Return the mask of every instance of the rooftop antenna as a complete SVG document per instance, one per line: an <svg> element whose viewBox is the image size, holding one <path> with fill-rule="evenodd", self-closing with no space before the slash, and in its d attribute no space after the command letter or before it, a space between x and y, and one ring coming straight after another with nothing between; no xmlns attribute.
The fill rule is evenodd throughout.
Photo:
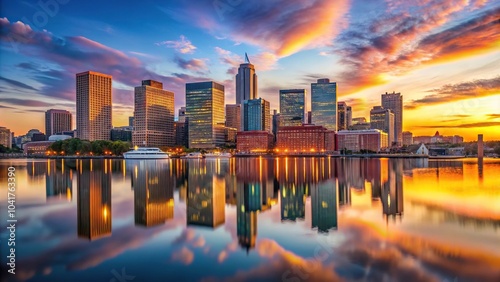
<svg viewBox="0 0 500 282"><path fill-rule="evenodd" d="M245 61L246 63L250 63L249 59L246 52L245 53Z"/></svg>

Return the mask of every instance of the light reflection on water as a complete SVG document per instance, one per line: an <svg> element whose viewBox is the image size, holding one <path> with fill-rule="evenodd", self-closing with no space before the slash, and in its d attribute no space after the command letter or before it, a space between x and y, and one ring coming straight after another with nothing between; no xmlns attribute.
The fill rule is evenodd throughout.
<svg viewBox="0 0 500 282"><path fill-rule="evenodd" d="M138 281L330 281L446 281L500 281L500 182L497 175L500 170L500 160L485 159L481 164L474 160L437 161L420 159L235 158L228 160L150 160L146 161L104 160L5 160L0 163L2 191L0 198L3 211L7 200L6 173L8 165L16 166L18 232L17 258L18 272L12 281L110 281L123 269ZM6 214L2 213L2 239L7 235L4 225ZM8 249L3 243L2 253Z"/></svg>

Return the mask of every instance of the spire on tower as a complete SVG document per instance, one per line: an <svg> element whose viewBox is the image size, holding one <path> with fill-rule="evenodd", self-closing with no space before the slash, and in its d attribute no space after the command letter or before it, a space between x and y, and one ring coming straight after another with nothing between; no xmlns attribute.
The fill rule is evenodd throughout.
<svg viewBox="0 0 500 282"><path fill-rule="evenodd" d="M245 53L245 63L250 63L249 59L246 52Z"/></svg>

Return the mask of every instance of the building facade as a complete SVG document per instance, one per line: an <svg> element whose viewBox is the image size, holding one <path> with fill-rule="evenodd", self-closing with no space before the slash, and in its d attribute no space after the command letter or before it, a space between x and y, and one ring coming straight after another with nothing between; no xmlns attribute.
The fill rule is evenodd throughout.
<svg viewBox="0 0 500 282"><path fill-rule="evenodd" d="M181 107L180 109L179 107L178 114L178 122L185 122L186 118L186 107Z"/></svg>
<svg viewBox="0 0 500 282"><path fill-rule="evenodd" d="M76 115L77 137L81 139L92 141L97 140L109 140L112 127L112 76L92 71L89 71L76 74Z"/></svg>
<svg viewBox="0 0 500 282"><path fill-rule="evenodd" d="M412 132L407 131L403 131L405 132L402 132L402 141L404 146L408 146L413 144L413 136Z"/></svg>
<svg viewBox="0 0 500 282"><path fill-rule="evenodd" d="M255 72L255 68L253 64L251 64L246 54L245 53L245 58L246 62L240 65L238 69L238 73L236 75L236 105L243 105L245 100L252 100L258 98L257 91L257 75ZM244 118L243 108L240 108L240 126L237 130L243 130Z"/></svg>
<svg viewBox="0 0 500 282"><path fill-rule="evenodd" d="M8 148L12 148L12 135L10 129L9 129L5 127L0 127L0 145L2 145Z"/></svg>
<svg viewBox="0 0 500 282"><path fill-rule="evenodd" d="M378 129L383 131L388 134L389 142L388 146L391 146L393 142L394 138L394 130L395 124L394 115L390 109L385 109L380 106L374 106L370 111L370 129Z"/></svg>
<svg viewBox="0 0 500 282"><path fill-rule="evenodd" d="M270 106L270 102L261 98L250 100L245 100L243 104L244 122L243 131L252 131L254 130L271 132Z"/></svg>
<svg viewBox="0 0 500 282"><path fill-rule="evenodd" d="M273 145L273 136L270 132L266 131L241 131L237 133L237 150L241 152L255 153L259 152L262 153L266 152L271 149L272 149Z"/></svg>
<svg viewBox="0 0 500 282"><path fill-rule="evenodd" d="M312 123L316 125L320 125L325 127L329 130L337 131L337 84L334 82L330 82L329 79L323 78L325 79L318 79L316 83L311 83L311 101Z"/></svg>
<svg viewBox="0 0 500 282"><path fill-rule="evenodd" d="M279 153L311 153L330 152L335 151L335 132L322 126L312 125L304 125L300 126L279 127L277 134L275 151Z"/></svg>
<svg viewBox="0 0 500 282"><path fill-rule="evenodd" d="M342 130L346 130L348 129L347 116L347 104L344 102L341 101L337 103L337 129L338 131Z"/></svg>
<svg viewBox="0 0 500 282"><path fill-rule="evenodd" d="M389 109L394 113L395 124L394 129L395 134L394 135L394 139L389 143L397 142L398 147L402 145L403 118L403 96L399 93L389 93L385 92L387 93L381 95L382 108Z"/></svg>
<svg viewBox="0 0 500 282"><path fill-rule="evenodd" d="M225 108L226 109L225 113L226 119L225 126L229 128L234 128L239 131L242 127L241 122L241 109L242 105L238 104L227 104Z"/></svg>
<svg viewBox="0 0 500 282"><path fill-rule="evenodd" d="M148 146L152 147L171 146L175 145L174 126L174 93L163 89L163 84L153 80L143 80L141 86L135 87L134 104L134 120L133 145L138 146Z"/></svg>
<svg viewBox="0 0 500 282"><path fill-rule="evenodd" d="M362 150L367 150L375 152L378 152L382 149L388 147L388 137L387 133L377 129L370 129L368 130L351 130L341 131L337 132L337 147L339 151L345 150L349 150L353 152L359 152Z"/></svg>
<svg viewBox="0 0 500 282"><path fill-rule="evenodd" d="M225 142L224 130L225 126L224 105L224 86L212 81L207 82L186 83L186 116L188 119L188 130L189 148L193 148L208 149L223 146Z"/></svg>
<svg viewBox="0 0 500 282"><path fill-rule="evenodd" d="M63 132L64 131L71 131L72 127L72 115L69 111L63 110L51 109L45 112L45 132L46 136L50 136L54 134Z"/></svg>
<svg viewBox="0 0 500 282"><path fill-rule="evenodd" d="M123 126L121 127L114 127L111 131L110 136L111 134L111 141L119 141L132 142L133 131L133 127L131 126Z"/></svg>
<svg viewBox="0 0 500 282"><path fill-rule="evenodd" d="M304 117L305 111L305 105L306 93L305 89L290 89L288 90L280 90L280 106L281 126L299 126L305 123Z"/></svg>

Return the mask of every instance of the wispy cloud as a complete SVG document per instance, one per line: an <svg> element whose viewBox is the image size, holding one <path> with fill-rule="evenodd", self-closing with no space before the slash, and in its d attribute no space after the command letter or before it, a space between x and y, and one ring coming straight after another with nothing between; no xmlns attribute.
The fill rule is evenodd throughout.
<svg viewBox="0 0 500 282"><path fill-rule="evenodd" d="M176 65L185 70L199 72L204 72L208 70L207 61L207 59L199 59L195 58L187 60L184 59L178 56L174 57L174 61Z"/></svg>
<svg viewBox="0 0 500 282"><path fill-rule="evenodd" d="M163 45L169 48L172 48L179 52L183 54L189 54L194 53L197 48L197 47L192 44L190 40L189 40L183 35L181 35L179 40L175 41L171 40L163 41L155 44L159 46Z"/></svg>
<svg viewBox="0 0 500 282"><path fill-rule="evenodd" d="M4 81L10 85L17 87L23 88L24 89L37 91L37 89L31 86L16 80L10 79L0 76L0 80Z"/></svg>
<svg viewBox="0 0 500 282"><path fill-rule="evenodd" d="M416 99L409 102L405 105L405 109L415 109L422 106L426 106L454 101L487 96L491 95L500 94L500 76L490 79L482 79L455 84L448 84L436 89L426 91L434 94L427 95L422 98Z"/></svg>

